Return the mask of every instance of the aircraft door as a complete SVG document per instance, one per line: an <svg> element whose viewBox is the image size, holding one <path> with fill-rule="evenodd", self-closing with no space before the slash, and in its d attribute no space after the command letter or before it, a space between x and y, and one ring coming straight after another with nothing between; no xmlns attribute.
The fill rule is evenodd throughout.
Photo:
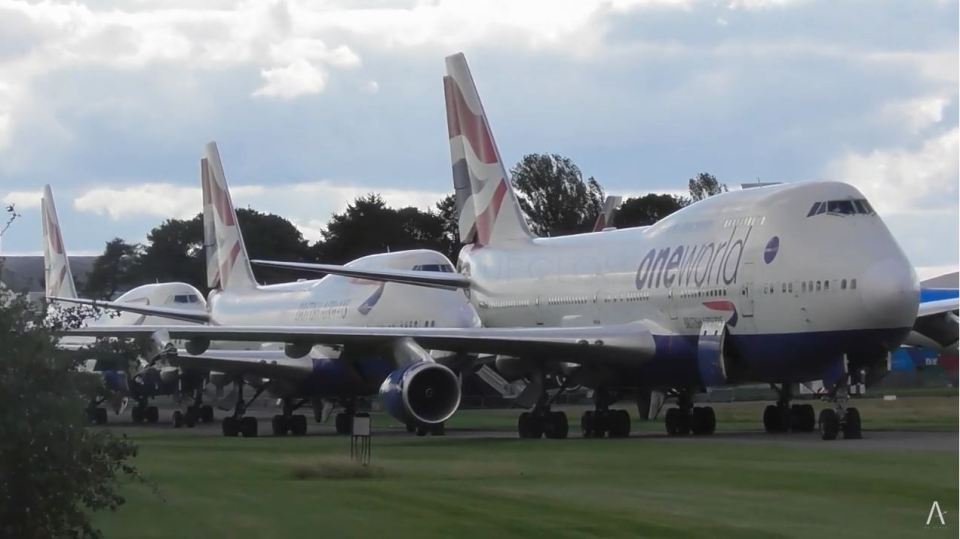
<svg viewBox="0 0 960 539"><path fill-rule="evenodd" d="M754 327L755 303L756 288L755 287L755 264L752 262L745 262L740 270L740 278L739 287L736 293L737 304L740 316L743 320L745 326Z"/></svg>

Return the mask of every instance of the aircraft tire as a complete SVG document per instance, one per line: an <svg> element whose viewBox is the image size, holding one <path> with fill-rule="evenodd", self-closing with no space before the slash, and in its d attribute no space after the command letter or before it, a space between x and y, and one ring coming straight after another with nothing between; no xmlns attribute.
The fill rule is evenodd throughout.
<svg viewBox="0 0 960 539"><path fill-rule="evenodd" d="M159 420L159 409L155 406L150 406L145 409L145 418L147 422L152 423L157 423Z"/></svg>
<svg viewBox="0 0 960 539"><path fill-rule="evenodd" d="M560 410L556 412L549 412L544 418L546 425L544 432L545 438L556 439L563 439L567 438L569 431L569 426L566 414Z"/></svg>
<svg viewBox="0 0 960 539"><path fill-rule="evenodd" d="M840 428L838 415L834 409L830 408L826 408L820 412L818 424L820 433L823 440L832 440L836 439Z"/></svg>
<svg viewBox="0 0 960 539"><path fill-rule="evenodd" d="M229 437L234 437L238 436L239 432L239 423L238 419L232 416L226 416L222 421L222 431L224 436Z"/></svg>
<svg viewBox="0 0 960 539"><path fill-rule="evenodd" d="M258 437L258 423L255 417L249 416L245 416L239 420L240 433L246 438Z"/></svg>
<svg viewBox="0 0 960 539"><path fill-rule="evenodd" d="M296 436L302 436L306 435L307 431L307 419L305 415L299 414L291 417L289 421L289 427L292 434Z"/></svg>
<svg viewBox="0 0 960 539"><path fill-rule="evenodd" d="M287 427L286 422L284 416L278 414L274 415L271 421L271 431L274 436L285 436L287 432Z"/></svg>
<svg viewBox="0 0 960 539"><path fill-rule="evenodd" d="M214 408L210 405L204 405L200 407L200 418L203 423L212 423L214 420Z"/></svg>
<svg viewBox="0 0 960 539"><path fill-rule="evenodd" d="M625 438L629 436L631 425L629 413L625 410L609 410L606 415L610 438Z"/></svg>
<svg viewBox="0 0 960 539"><path fill-rule="evenodd" d="M143 414L143 410L140 406L136 406L131 409L131 418L134 423L142 423L144 419Z"/></svg>
<svg viewBox="0 0 960 539"><path fill-rule="evenodd" d="M685 436L689 434L691 429L691 414L685 412L679 408L672 408L667 410L665 419L665 423L668 435L673 436Z"/></svg>
<svg viewBox="0 0 960 539"><path fill-rule="evenodd" d="M172 415L172 422L174 428L179 428L183 427L184 423L184 419L183 414L180 410L175 410Z"/></svg>
<svg viewBox="0 0 960 539"><path fill-rule="evenodd" d="M436 436L445 436L445 423L441 422L430 426L429 429L431 435Z"/></svg>
<svg viewBox="0 0 960 539"><path fill-rule="evenodd" d="M199 414L196 407L189 407L184 415L183 414L184 425L189 428L193 428L198 424Z"/></svg>
<svg viewBox="0 0 960 539"><path fill-rule="evenodd" d="M96 424L103 425L107 423L107 410L104 408L96 408L94 413L95 419Z"/></svg>
<svg viewBox="0 0 960 539"><path fill-rule="evenodd" d="M862 438L861 424L861 420L859 412L857 408L851 407L852 408L847 408L842 428L844 439L858 439Z"/></svg>
<svg viewBox="0 0 960 539"><path fill-rule="evenodd" d="M581 421L581 433L584 438L590 438L594 437L594 433L595 413L592 411L586 411L582 414Z"/></svg>
<svg viewBox="0 0 960 539"><path fill-rule="evenodd" d="M715 413L712 407L708 406L704 407L696 407L692 409L691 424L691 429L694 435L710 435L714 433L716 428L716 418Z"/></svg>

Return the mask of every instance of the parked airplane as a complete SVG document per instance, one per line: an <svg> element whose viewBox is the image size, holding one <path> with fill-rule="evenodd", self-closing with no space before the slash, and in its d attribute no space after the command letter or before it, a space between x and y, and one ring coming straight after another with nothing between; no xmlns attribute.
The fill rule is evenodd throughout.
<svg viewBox="0 0 960 539"><path fill-rule="evenodd" d="M237 340L286 342L284 349L241 352L207 351L211 339L232 340L232 334L216 335L216 331L253 324L274 324L307 332L316 327L341 326L396 328L464 328L480 324L475 311L460 290L426 289L359 278L337 276L265 286L257 284L250 265L216 146L211 142L201 163L205 223L210 223L217 265L208 265L209 305L204 313L160 311L148 306L123 306L111 302L108 307L143 313L208 321L212 326L199 334L192 334L186 348L189 355L170 359L174 364L222 371L238 378L241 389L233 415L223 420L224 435L257 436L257 419L245 415L247 406L266 390L282 399L283 412L272 419L273 434L306 434L306 416L293 414L302 405L313 402L318 420L326 402L337 402L347 410L336 419L337 432L348 433L357 397L375 394L379 390L388 412L420 434L443 432L443 423L459 408L460 379L447 365L460 369L464 357L451 353L436 358L409 338L386 343L376 339L351 339L323 344L300 338L246 338ZM441 253L414 249L363 257L343 267L344 271L360 271L360 277L379 270L422 271L432 275L453 275L453 264ZM170 326L158 332L156 328L89 328L85 334L148 336L161 348L183 328ZM243 386L254 385L254 397L244 400ZM451 280L461 284L465 281L458 276ZM72 300L77 303L93 303L87 300Z"/></svg>
<svg viewBox="0 0 960 539"><path fill-rule="evenodd" d="M449 56L444 86L461 238L466 244L459 258L459 274L341 267L321 264L277 263L271 265L427 286L465 286L486 328L304 326L276 317L275 325L163 328L171 336L201 342L212 338L287 342L294 350L317 344L389 348L412 345L430 349L498 355L497 367L504 375L528 378L527 391L538 395L532 412L521 413L517 426L521 437L567 437L567 415L552 410L543 379L550 375L560 377L563 387L582 385L594 388L596 410L585 412L580 423L585 436L626 436L630 428L629 414L609 407L619 399L655 387L678 398L678 407L667 411L666 429L672 435L713 433L717 421L711 406L694 407L693 395L705 387L754 381L769 383L779 390L779 401L764 410L766 430L813 430L818 422L810 405L791 405L791 383L825 379L833 406L820 412L819 427L823 438L859 437L861 425L858 409L846 406L848 376L885 368L887 353L903 342L919 319L957 310L956 300L920 304L915 273L883 223L857 189L839 182L816 182L762 187L719 195L697 202L651 226L556 238L536 238L530 233L508 179L463 55ZM114 335L144 336L145 328L111 328ZM225 267L247 281L245 265ZM396 391L410 387L392 374ZM78 334L99 336L104 331L90 328ZM251 319L233 318L231 325Z"/></svg>
<svg viewBox="0 0 960 539"><path fill-rule="evenodd" d="M128 398L136 402L131 411L133 422L156 423L159 419L158 407L148 404L151 398L162 395L187 394L194 400L185 412L177 411L173 414L175 426L187 425L192 426L198 421L213 421L213 408L202 401L208 373L148 362L131 372L126 360L121 366L117 361L102 357L88 359L81 364L81 370L99 375L104 391L89 402L88 414L92 422L103 424L107 422L107 409L101 406L109 401L118 416L124 411ZM57 298L74 299L78 297L64 244L51 188L48 184L44 188L41 204L46 298L54 302ZM205 313L205 300L197 289L185 283L171 282L138 286L115 299L115 303L153 306L161 309L165 306L195 313ZM167 319L126 312L115 316L105 313L89 324L101 327L128 325L147 325L160 322L169 323ZM90 338L67 336L60 340L60 347L81 351L94 343ZM53 316L62 311L51 305ZM154 360L161 350L156 350L149 357Z"/></svg>

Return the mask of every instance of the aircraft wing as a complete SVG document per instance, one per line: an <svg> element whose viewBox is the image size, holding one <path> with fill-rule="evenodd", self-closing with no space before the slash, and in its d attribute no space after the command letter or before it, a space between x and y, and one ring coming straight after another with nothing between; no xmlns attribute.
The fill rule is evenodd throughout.
<svg viewBox="0 0 960 539"><path fill-rule="evenodd" d="M280 378L291 380L298 380L306 377L313 371L313 361L309 357L293 359L288 357L281 350L212 350L199 355L193 355L180 353L167 359L170 365L186 369L211 370L239 376L244 375L252 375L271 379Z"/></svg>
<svg viewBox="0 0 960 539"><path fill-rule="evenodd" d="M643 321L607 326L508 328L414 328L356 327L224 326L126 326L94 327L66 330L66 334L82 336L113 337L148 337L155 332L164 332L172 339L186 339L197 338L226 341L279 342L303 344L378 346L397 339L410 338L426 349L468 353L493 354L540 358L552 361L564 361L582 364L633 365L655 354L655 345L652 333Z"/></svg>
<svg viewBox="0 0 960 539"><path fill-rule="evenodd" d="M905 344L939 350L956 349L960 340L960 328L958 314L960 307L960 292L956 289L922 289L918 315L913 328Z"/></svg>
<svg viewBox="0 0 960 539"><path fill-rule="evenodd" d="M449 273L433 271L395 270L383 270L361 269L348 266L308 263L259 260L251 260L251 263L262 266L303 271L324 274L330 274L376 281L391 282L437 288L449 289L462 288L470 288L471 284L470 279L458 273Z"/></svg>
<svg viewBox="0 0 960 539"><path fill-rule="evenodd" d="M54 301L65 302L91 306L97 308L102 308L148 315L199 323L206 323L210 321L210 315L205 311L157 307L133 303L102 301L90 299L50 296L49 300Z"/></svg>

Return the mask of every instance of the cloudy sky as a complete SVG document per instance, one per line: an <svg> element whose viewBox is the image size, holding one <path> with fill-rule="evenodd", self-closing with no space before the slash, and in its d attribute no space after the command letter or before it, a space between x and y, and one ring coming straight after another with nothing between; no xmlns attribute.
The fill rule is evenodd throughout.
<svg viewBox="0 0 960 539"><path fill-rule="evenodd" d="M391 204L427 207L451 190L441 81L444 55L466 52L505 160L510 164L529 151L566 154L614 194L682 190L691 175L707 170L732 186L744 181L846 180L861 188L888 223L916 266L930 269L958 265L958 13L955 1L653 0L553 1L234 1L143 0L73 2L0 0L0 199L16 204L23 217L3 238L3 253L39 252L39 192L46 182L53 186L68 248L73 253L96 253L114 235L138 242L165 217L189 217L199 212L198 161L204 142L218 140L237 204L285 215L313 240L329 217L357 195L378 190Z"/></svg>

